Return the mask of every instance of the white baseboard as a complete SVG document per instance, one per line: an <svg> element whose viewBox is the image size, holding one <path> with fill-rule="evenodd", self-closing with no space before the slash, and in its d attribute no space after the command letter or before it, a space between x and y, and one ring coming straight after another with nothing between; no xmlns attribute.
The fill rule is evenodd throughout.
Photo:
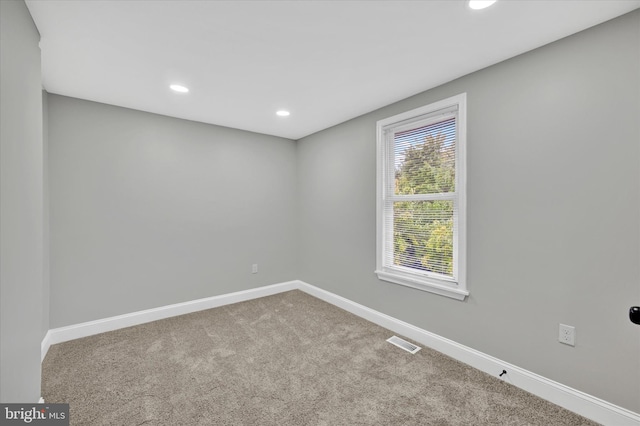
<svg viewBox="0 0 640 426"><path fill-rule="evenodd" d="M640 414L631 411L549 379L486 354L389 316L332 293L300 281L299 289L309 294L392 331L413 340L491 375L506 381L516 386L553 403L604 425L621 426L640 426ZM498 377L503 370L507 371L506 375Z"/></svg>
<svg viewBox="0 0 640 426"><path fill-rule="evenodd" d="M52 330L48 330L46 334L41 343L41 362L43 361L52 343L51 342L51 338Z"/></svg>
<svg viewBox="0 0 640 426"><path fill-rule="evenodd" d="M633 412L501 360L384 314L299 280L295 280L278 284L151 309L55 329L49 330L42 342L42 359L44 359L50 345L144 323L271 295L291 290L298 289L356 315L449 356L496 377L503 369L508 372L501 379L544 399L604 425L621 426L640 426L640 414Z"/></svg>
<svg viewBox="0 0 640 426"><path fill-rule="evenodd" d="M131 313L49 330L41 343L41 359L43 360L51 345L80 338L163 319L249 300L263 297L299 288L299 281L291 281L217 296L164 306Z"/></svg>

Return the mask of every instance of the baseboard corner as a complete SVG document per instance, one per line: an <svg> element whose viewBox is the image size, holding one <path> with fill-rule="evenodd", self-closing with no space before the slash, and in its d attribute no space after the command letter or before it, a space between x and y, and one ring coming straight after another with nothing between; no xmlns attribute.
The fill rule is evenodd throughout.
<svg viewBox="0 0 640 426"><path fill-rule="evenodd" d="M43 339L41 343L41 362L43 362L48 351L51 345L51 330L48 330Z"/></svg>

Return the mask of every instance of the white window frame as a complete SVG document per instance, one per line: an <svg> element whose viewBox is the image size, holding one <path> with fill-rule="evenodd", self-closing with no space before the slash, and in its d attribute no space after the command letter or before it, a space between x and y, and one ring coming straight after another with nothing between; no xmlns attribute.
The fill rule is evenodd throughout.
<svg viewBox="0 0 640 426"><path fill-rule="evenodd" d="M376 273L379 279L460 300L464 300L469 294L466 285L466 125L466 92L452 97L378 121L377 126L377 248ZM385 226L385 208L387 177L394 175L388 171L393 165L388 154L391 142L385 140L385 130L391 128L400 128L408 122L436 117L443 111L449 110L457 105L455 161L455 187L454 204L457 209L457 226L454 226L454 279L436 274L413 270L409 268L385 264L384 248L389 242L393 245L393 224L389 230Z"/></svg>

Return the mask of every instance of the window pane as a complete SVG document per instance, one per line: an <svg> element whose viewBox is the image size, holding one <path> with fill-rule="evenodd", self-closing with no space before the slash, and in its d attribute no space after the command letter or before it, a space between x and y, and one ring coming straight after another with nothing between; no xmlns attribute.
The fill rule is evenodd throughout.
<svg viewBox="0 0 640 426"><path fill-rule="evenodd" d="M442 121L418 128L396 133L394 137L395 191L395 195L406 194L423 194L455 192L455 118L449 118Z"/></svg>
<svg viewBox="0 0 640 426"><path fill-rule="evenodd" d="M440 200L436 201L417 201L393 202L394 230L394 246L393 261L395 265L452 276L453 276L453 201L447 200Z"/></svg>

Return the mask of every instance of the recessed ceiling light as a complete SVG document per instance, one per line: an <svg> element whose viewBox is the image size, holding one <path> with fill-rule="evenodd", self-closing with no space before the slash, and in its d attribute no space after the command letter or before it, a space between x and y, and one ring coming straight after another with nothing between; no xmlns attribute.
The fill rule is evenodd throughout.
<svg viewBox="0 0 640 426"><path fill-rule="evenodd" d="M469 7L472 9L477 10L486 8L490 6L496 2L496 0L470 0L469 3Z"/></svg>
<svg viewBox="0 0 640 426"><path fill-rule="evenodd" d="M279 116L283 116L281 117L289 116L290 114L290 112L285 110L280 110L275 113Z"/></svg>
<svg viewBox="0 0 640 426"><path fill-rule="evenodd" d="M181 93L185 93L189 92L189 89L187 87L180 85L176 84L173 84L169 86L172 90Z"/></svg>

